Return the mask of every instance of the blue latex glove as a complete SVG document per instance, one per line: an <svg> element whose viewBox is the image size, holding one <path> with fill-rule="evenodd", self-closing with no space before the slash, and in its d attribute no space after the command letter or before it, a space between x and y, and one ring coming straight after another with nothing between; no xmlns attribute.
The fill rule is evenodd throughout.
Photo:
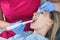
<svg viewBox="0 0 60 40"><path fill-rule="evenodd" d="M12 29L13 32L17 34L21 33L24 29L26 24L22 24L17 27L18 28ZM11 25L22 23L22 21L19 21L15 23L11 23Z"/></svg>
<svg viewBox="0 0 60 40"><path fill-rule="evenodd" d="M56 8L54 4L49 1L46 1L43 5L42 4L40 8L39 6L38 13L40 13L44 11L51 12L55 11Z"/></svg>

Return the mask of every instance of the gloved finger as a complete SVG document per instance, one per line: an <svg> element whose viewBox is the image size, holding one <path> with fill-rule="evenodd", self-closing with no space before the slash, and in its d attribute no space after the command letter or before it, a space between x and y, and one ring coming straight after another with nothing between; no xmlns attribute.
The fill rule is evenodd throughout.
<svg viewBox="0 0 60 40"><path fill-rule="evenodd" d="M41 13L48 8L46 7L47 8L39 9L38 9L37 13Z"/></svg>
<svg viewBox="0 0 60 40"><path fill-rule="evenodd" d="M48 6L49 8L48 3L49 2L45 2L43 5L42 4L40 8L39 6L38 13L40 13L47 9Z"/></svg>
<svg viewBox="0 0 60 40"><path fill-rule="evenodd" d="M26 25L27 24L22 24L20 25L16 28L11 30L17 34L22 33L20 32L24 31L24 29Z"/></svg>
<svg viewBox="0 0 60 40"><path fill-rule="evenodd" d="M56 8L54 4L53 3L49 3L49 8L47 5L47 10L48 12L52 12L55 11Z"/></svg>
<svg viewBox="0 0 60 40"><path fill-rule="evenodd" d="M46 1L45 3L41 5L40 9L46 8L44 7L48 5L46 5L47 3Z"/></svg>

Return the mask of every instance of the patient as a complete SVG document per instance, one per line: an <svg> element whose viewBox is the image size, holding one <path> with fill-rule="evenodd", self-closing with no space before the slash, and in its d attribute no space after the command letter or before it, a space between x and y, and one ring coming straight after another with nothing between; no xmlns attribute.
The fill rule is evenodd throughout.
<svg viewBox="0 0 60 40"><path fill-rule="evenodd" d="M9 40L17 40L18 39L18 40L48 40L48 39L52 40L55 36L57 31L59 29L59 25L58 24L59 24L59 18L60 18L59 16L60 14L58 14L57 12L52 12L52 13L49 13L45 11L39 15L39 14L34 13L33 20L38 19L34 22L31 25L30 27L33 29L34 29L34 32L24 32L24 31L19 34L15 35L14 37L9 38ZM45 37L47 33L49 31L51 34L50 34L47 36L48 38L45 38ZM49 30L51 29L51 32ZM52 28L52 29L51 28ZM52 36L53 35L53 36Z"/></svg>

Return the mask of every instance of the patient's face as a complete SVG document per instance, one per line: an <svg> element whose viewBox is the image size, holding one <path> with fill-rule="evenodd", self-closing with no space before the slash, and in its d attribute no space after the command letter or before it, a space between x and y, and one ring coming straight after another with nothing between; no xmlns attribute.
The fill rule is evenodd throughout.
<svg viewBox="0 0 60 40"><path fill-rule="evenodd" d="M53 22L53 21L50 17L50 13L44 13L42 14L33 16L33 19L37 19L37 21L33 22L30 27L33 29L40 29L45 27L49 27L52 26Z"/></svg>
<svg viewBox="0 0 60 40"><path fill-rule="evenodd" d="M50 0L48 1L55 2L60 2L60 0Z"/></svg>

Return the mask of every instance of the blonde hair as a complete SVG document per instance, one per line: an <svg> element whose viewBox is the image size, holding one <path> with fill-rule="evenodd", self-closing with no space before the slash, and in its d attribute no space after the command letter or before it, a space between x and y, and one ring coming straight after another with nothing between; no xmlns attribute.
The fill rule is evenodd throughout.
<svg viewBox="0 0 60 40"><path fill-rule="evenodd" d="M50 40L55 40L56 34L58 30L60 27L60 14L57 12L53 12L52 14L51 12L51 17L54 22L54 24L53 24L51 29L49 30L47 34L49 35L47 35L49 39Z"/></svg>

